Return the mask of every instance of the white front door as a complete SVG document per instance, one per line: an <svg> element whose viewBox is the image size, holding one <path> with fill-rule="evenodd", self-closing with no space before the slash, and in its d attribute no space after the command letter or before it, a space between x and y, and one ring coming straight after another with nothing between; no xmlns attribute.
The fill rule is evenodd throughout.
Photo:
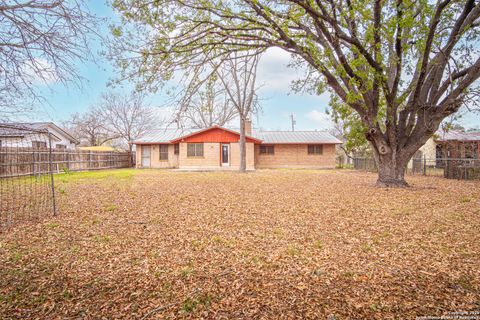
<svg viewBox="0 0 480 320"><path fill-rule="evenodd" d="M229 166L230 162L230 157L229 150L230 145L228 144L221 144L221 165L224 166Z"/></svg>
<svg viewBox="0 0 480 320"><path fill-rule="evenodd" d="M143 145L141 148L141 161L142 167L150 167L151 159L151 147L146 145Z"/></svg>

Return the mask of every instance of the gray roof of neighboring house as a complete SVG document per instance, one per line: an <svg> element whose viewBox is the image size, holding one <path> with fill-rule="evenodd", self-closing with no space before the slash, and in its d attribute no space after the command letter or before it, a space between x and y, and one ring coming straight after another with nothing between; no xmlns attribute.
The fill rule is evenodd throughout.
<svg viewBox="0 0 480 320"><path fill-rule="evenodd" d="M6 125L3 128L4 131L16 132L21 133L30 130L39 132L43 130L47 130L47 126L52 126L69 138L72 142L79 143L79 141L75 138L68 132L55 124L56 123L50 122L33 122L31 123L0 123L0 125Z"/></svg>
<svg viewBox="0 0 480 320"><path fill-rule="evenodd" d="M334 144L338 144L343 143L328 132L322 131L267 131L253 130L251 137L261 140L263 144L302 144L311 143ZM136 139L131 143L138 144L168 143L171 141L203 129L156 129L147 133L140 138Z"/></svg>
<svg viewBox="0 0 480 320"><path fill-rule="evenodd" d="M436 141L480 141L480 131L466 132L451 130L451 131L439 133L439 137Z"/></svg>
<svg viewBox="0 0 480 320"><path fill-rule="evenodd" d="M25 130L22 130L18 128L7 126L2 126L2 124L0 124L0 136L5 137L24 137L26 133Z"/></svg>

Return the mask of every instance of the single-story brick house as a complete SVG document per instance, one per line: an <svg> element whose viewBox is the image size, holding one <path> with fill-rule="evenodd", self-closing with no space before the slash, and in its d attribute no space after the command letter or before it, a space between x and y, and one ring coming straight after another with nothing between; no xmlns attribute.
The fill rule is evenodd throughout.
<svg viewBox="0 0 480 320"><path fill-rule="evenodd" d="M138 168L168 168L191 169L238 169L240 164L239 131L217 126L213 126L205 129L180 130L176 129L160 129L149 132L142 137L132 142L136 147L136 163ZM246 126L246 152L247 170L253 170L257 168L335 168L335 147L342 142L330 134L322 131L252 131L249 121Z"/></svg>

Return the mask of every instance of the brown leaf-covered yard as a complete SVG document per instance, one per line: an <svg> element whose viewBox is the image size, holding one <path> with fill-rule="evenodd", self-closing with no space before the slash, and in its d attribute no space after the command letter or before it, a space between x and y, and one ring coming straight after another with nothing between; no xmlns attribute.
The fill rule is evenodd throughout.
<svg viewBox="0 0 480 320"><path fill-rule="evenodd" d="M83 319L164 319L187 318L224 319L405 319L478 309L480 305L480 184L433 177L411 177L409 189L381 189L374 186L376 175L351 171L277 170L241 174L233 172L200 173L130 169L56 176L60 215L42 221L18 226L0 235L0 318Z"/></svg>

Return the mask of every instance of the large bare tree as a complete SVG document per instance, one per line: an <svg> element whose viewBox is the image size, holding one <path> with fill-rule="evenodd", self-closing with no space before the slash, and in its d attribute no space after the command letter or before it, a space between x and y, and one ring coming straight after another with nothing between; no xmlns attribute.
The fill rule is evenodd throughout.
<svg viewBox="0 0 480 320"><path fill-rule="evenodd" d="M223 85L214 72L203 84L194 91L180 90L182 91L180 99L174 99L173 105L176 112L176 118L175 120L179 122L181 127L187 127L206 128L215 125L224 126L234 119L237 115L236 109L230 100ZM183 95L192 95L188 98Z"/></svg>
<svg viewBox="0 0 480 320"><path fill-rule="evenodd" d="M221 65L216 70L216 74L223 84L227 95L235 109L240 121L240 165L239 172L246 172L246 139L245 124L247 120L251 120L252 114L257 112L259 107L258 102L256 77L257 79L257 69L260 56L260 52L254 52L245 54L241 54L234 52L221 62Z"/></svg>
<svg viewBox="0 0 480 320"><path fill-rule="evenodd" d="M144 94L135 92L128 94L122 94L114 92L109 92L102 94L100 101L95 108L95 113L99 119L103 122L105 127L111 135L121 139L131 153L132 145L130 142L139 137L149 130L153 128L158 120L153 109L146 104Z"/></svg>
<svg viewBox="0 0 480 320"><path fill-rule="evenodd" d="M6 119L32 110L32 105L43 100L37 86L60 82L65 84L70 81L77 81L81 78L75 67L76 63L86 60L89 54L88 43L90 35L94 34L95 26L98 22L96 18L90 14L84 0L32 0L26 1L13 0L9 1L0 1L0 119Z"/></svg>
<svg viewBox="0 0 480 320"><path fill-rule="evenodd" d="M117 45L111 53L116 56L122 78L137 79L141 86L152 88L171 78L173 70L185 69L234 52L261 48L278 47L292 53L314 76L307 78L319 93L326 89L337 96L357 114L366 128L366 135L372 147L379 169L377 184L384 186L405 186L404 173L408 162L419 147L433 135L444 118L456 112L463 103L478 104L478 86L474 84L480 76L480 56L478 42L480 23L480 2L472 0L411 1L407 0L242 0L238 1L170 0L149 1L145 0L118 0L113 4L128 26L113 29Z"/></svg>
<svg viewBox="0 0 480 320"><path fill-rule="evenodd" d="M215 124L222 126L235 118L239 118L240 136L240 164L239 171L246 172L246 143L245 122L259 111L259 100L257 94L257 68L262 51L258 50L242 53L234 52L219 59L212 60L207 64L194 69L191 73L181 77L181 88L178 99L174 100L177 107L177 121L183 125L186 119L188 124L192 124L199 127L208 127Z"/></svg>
<svg viewBox="0 0 480 320"><path fill-rule="evenodd" d="M79 140L81 145L88 146L101 146L118 138L117 135L110 132L105 125L105 121L99 117L96 111L92 108L83 113L73 113L68 120L63 123L64 127L77 139Z"/></svg>

